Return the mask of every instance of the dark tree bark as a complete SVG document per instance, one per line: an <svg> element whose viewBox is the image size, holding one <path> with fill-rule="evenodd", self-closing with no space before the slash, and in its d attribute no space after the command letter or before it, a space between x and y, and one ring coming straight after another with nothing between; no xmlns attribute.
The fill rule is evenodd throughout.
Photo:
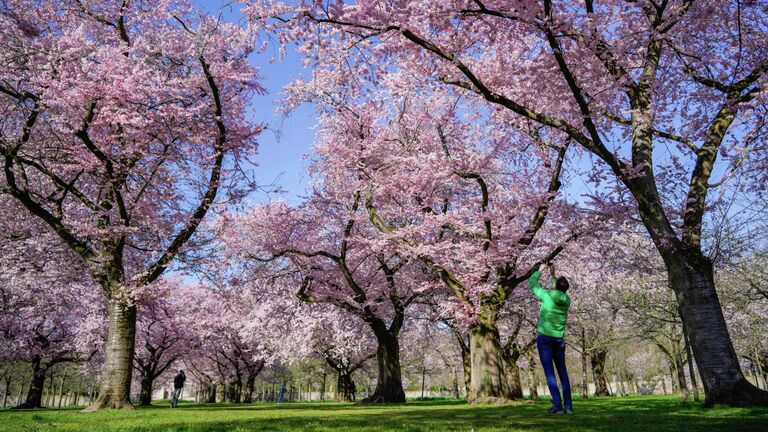
<svg viewBox="0 0 768 432"><path fill-rule="evenodd" d="M253 403L253 397L256 375L248 375L246 382L244 395L243 402L246 403Z"/></svg>
<svg viewBox="0 0 768 432"><path fill-rule="evenodd" d="M335 401L340 402L355 402L355 386L351 376L347 371L338 371L337 376L337 386L335 396Z"/></svg>
<svg viewBox="0 0 768 432"><path fill-rule="evenodd" d="M610 394L607 386L607 382L605 372L605 367L607 354L607 350L601 348L593 350L593 351L590 357L590 361L595 383L595 396L600 397L609 396Z"/></svg>
<svg viewBox="0 0 768 432"><path fill-rule="evenodd" d="M141 378L140 403L141 406L151 406L153 387L153 379L146 376Z"/></svg>
<svg viewBox="0 0 768 432"><path fill-rule="evenodd" d="M706 397L705 406L720 404L736 406L768 405L768 393L759 389L747 381L742 372L732 345L715 287L711 262L698 251L668 253L663 256L668 269L670 281L679 302L681 315L703 383Z"/></svg>
<svg viewBox="0 0 768 432"><path fill-rule="evenodd" d="M217 393L217 385L213 383L212 383L208 386L207 390L205 402L208 403L216 403Z"/></svg>
<svg viewBox="0 0 768 432"><path fill-rule="evenodd" d="M382 326L373 325L378 329L373 332L375 332L378 344L376 356L378 369L377 382L373 394L361 401L364 403L381 402L390 403L405 403L405 395L402 384L399 344L397 334L393 334L389 329L383 330L378 327Z"/></svg>
<svg viewBox="0 0 768 432"><path fill-rule="evenodd" d="M21 404L16 406L17 409L29 409L42 408L42 401L46 375L48 367L42 365L42 360L40 356L35 356L32 361L32 375L29 387L25 401ZM49 391L53 391L52 387Z"/></svg>
<svg viewBox="0 0 768 432"><path fill-rule="evenodd" d="M242 380L238 378L234 378L226 387L226 393L225 397L227 402L236 403L241 403Z"/></svg>

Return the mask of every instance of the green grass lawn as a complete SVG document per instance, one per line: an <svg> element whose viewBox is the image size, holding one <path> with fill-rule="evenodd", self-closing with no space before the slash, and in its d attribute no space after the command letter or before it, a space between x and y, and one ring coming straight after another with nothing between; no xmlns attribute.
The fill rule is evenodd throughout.
<svg viewBox="0 0 768 432"><path fill-rule="evenodd" d="M232 405L198 405L186 404L175 410L160 405L131 412L117 411L90 413L62 409L0 412L0 431L186 431L366 431L375 432L398 431L558 431L724 431L768 431L768 409L748 408L723 408L704 409L699 404L682 402L673 397L653 397L596 398L585 402L577 400L574 404L575 416L547 416L543 413L549 406L548 401L522 402L513 406L470 406L456 401L413 401L403 405L371 405L300 403L277 406L272 404Z"/></svg>

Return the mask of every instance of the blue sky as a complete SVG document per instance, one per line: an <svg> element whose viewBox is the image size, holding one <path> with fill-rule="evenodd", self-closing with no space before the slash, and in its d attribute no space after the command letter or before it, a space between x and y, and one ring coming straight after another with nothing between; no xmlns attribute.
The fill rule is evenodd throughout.
<svg viewBox="0 0 768 432"><path fill-rule="evenodd" d="M309 153L314 134L312 128L316 122L313 108L307 106L301 107L288 117L276 111L277 101L284 86L302 75L305 71L294 51L289 50L285 58L281 60L277 51L277 47L273 45L264 53L251 55L251 62L261 69L260 73L263 79L261 83L268 91L268 95L255 97L252 116L254 120L265 124L268 128L259 138L259 153L256 158L258 165L253 171L257 181L267 189L272 185L281 187L285 192L282 197L290 202L298 202L300 197L305 194L309 183L306 173L309 161L304 157ZM243 22L244 18L238 11L238 5L228 6L232 0L197 0L196 3L211 13L217 15L221 12L224 21ZM254 201L263 201L275 196L262 191L253 196Z"/></svg>

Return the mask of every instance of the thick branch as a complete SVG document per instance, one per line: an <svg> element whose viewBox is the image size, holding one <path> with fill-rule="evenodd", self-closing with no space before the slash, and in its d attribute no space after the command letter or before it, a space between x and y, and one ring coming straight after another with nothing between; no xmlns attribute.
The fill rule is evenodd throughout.
<svg viewBox="0 0 768 432"><path fill-rule="evenodd" d="M214 147L215 157L206 192L184 228L179 232L163 254L154 264L150 266L145 275L140 281L142 285L150 283L160 276L178 253L181 248L193 235L204 218L218 193L219 185L225 150L226 134L226 128L223 121L223 109L218 86L210 71L209 65L201 54L199 60L211 93L214 106L214 119L217 129L217 135Z"/></svg>

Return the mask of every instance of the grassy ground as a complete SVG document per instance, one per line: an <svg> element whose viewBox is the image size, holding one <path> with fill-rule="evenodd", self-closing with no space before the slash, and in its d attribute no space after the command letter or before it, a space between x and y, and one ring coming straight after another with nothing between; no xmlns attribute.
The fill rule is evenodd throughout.
<svg viewBox="0 0 768 432"><path fill-rule="evenodd" d="M399 431L475 431L622 431L768 431L768 409L748 408L724 408L704 409L699 404L679 402L675 397L653 397L597 398L574 403L575 416L545 416L548 401L524 402L514 406L470 406L456 401L413 401L404 405L366 406L347 404L313 403L277 405L270 404L236 405L183 405L175 411L159 405L130 412L115 411L87 414L74 410L0 411L0 431L124 431L128 432L171 431L187 432L254 431L365 431L376 432Z"/></svg>

